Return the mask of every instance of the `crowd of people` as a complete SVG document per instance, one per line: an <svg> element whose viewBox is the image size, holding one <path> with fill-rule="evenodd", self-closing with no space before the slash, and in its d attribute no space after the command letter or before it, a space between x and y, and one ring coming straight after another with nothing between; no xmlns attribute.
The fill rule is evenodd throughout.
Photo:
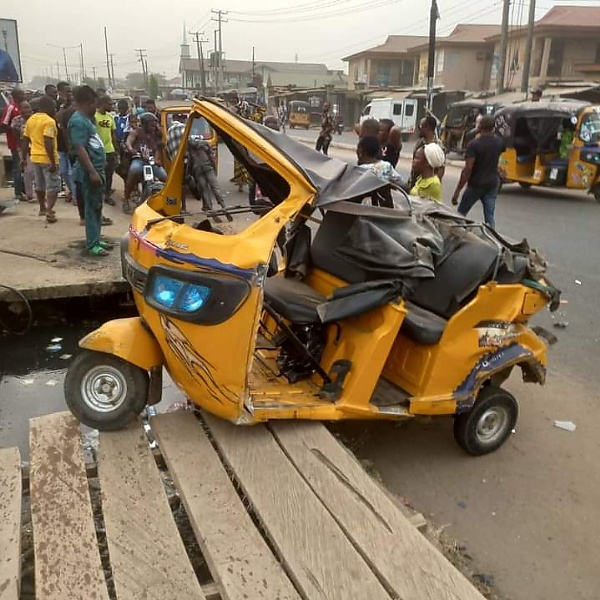
<svg viewBox="0 0 600 600"><path fill-rule="evenodd" d="M357 125L355 129L359 137L357 148L358 164L372 171L381 179L393 186L404 190L411 195L443 204L442 181L445 171L445 152L437 135L438 121L433 115L429 114L419 122L419 136L414 146L410 174L406 177L397 171L397 167L402 147L401 131L390 118L378 120L370 118ZM481 115L477 120L473 136L466 149L465 163L452 198L452 203L461 215L466 216L478 201L482 203L485 224L495 227L495 205L500 185L499 160L505 149L504 140L495 134L495 117ZM317 151L327 154L332 139L333 123L330 113L330 105L326 102L323 107L320 132L315 147ZM391 194L369 199L371 203L389 207L393 206Z"/></svg>
<svg viewBox="0 0 600 600"><path fill-rule="evenodd" d="M159 163L161 142L157 108L154 100L149 100L142 106L138 99L130 106L128 100L119 100L115 114L112 100L103 89L95 90L86 85L71 90L70 83L63 81L56 84L47 84L41 97L29 99L19 87L12 91L11 100L0 116L0 124L6 137L12 160L12 174L15 196L19 201L38 202L40 215L50 224L57 222L55 207L60 193L64 189L66 200L78 208L81 226L85 226L87 252L93 256L106 256L113 246L101 238L101 227L113 224L110 219L102 215L103 204L114 206L116 202L113 197L113 178L116 172L125 180L125 194L122 204L123 213L130 214L145 163L151 155L154 174L160 181L166 181L166 172Z"/></svg>
<svg viewBox="0 0 600 600"><path fill-rule="evenodd" d="M12 158L15 194L20 200L39 203L39 213L49 224L57 222L55 208L59 194L64 188L67 202L72 202L78 208L81 225L85 226L87 252L94 256L106 256L112 246L101 238L101 227L113 223L101 214L103 204L115 206L113 176L118 173L126 184L121 210L130 215L136 203L136 195L146 165L150 164L155 178L164 182L168 176L160 161L162 146L158 111L154 100L147 100L143 106L135 98L132 106L126 99L120 99L113 113L113 101L104 90L95 90L85 85L72 90L67 82L47 85L42 97L29 101L21 89L13 89L11 101L0 118ZM437 136L438 123L433 115L428 115L419 122L419 137L414 146L411 171L405 175L397 170L402 147L401 130L389 119L365 119L358 127L357 163L394 187L402 188L411 195L442 204L442 180L445 170L445 154ZM494 209L498 188L498 160L504 148L501 139L494 136L494 118L484 117L477 121L477 133L466 149L466 162L452 199L461 214L466 215L478 200L483 203L485 223L494 226ZM213 205L204 198L212 196L224 207L224 199L219 189L210 147L200 143L191 146L190 166L200 182L197 195L208 209ZM316 150L327 154L331 143L334 126L329 103L324 103ZM240 192L247 184L252 203L260 193L247 170L234 156L234 172L232 180ZM264 107L241 101L232 107L241 117L269 124ZM183 135L184 124L174 120L167 133L166 154L175 156ZM374 205L393 207L392 195L390 191L370 198ZM275 116L274 128L280 127Z"/></svg>

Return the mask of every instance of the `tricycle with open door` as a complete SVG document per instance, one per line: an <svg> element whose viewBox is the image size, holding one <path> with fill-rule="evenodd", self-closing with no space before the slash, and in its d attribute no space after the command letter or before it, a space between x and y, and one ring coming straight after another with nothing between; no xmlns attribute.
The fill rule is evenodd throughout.
<svg viewBox="0 0 600 600"><path fill-rule="evenodd" d="M545 383L547 347L553 336L529 323L547 304L557 308L560 294L545 277L545 262L525 243L511 243L491 229L468 220L440 206L393 194L398 208L383 208L370 205L385 184L369 171L320 154L273 130L239 118L212 101L195 102L187 126L189 132L195 118L206 119L237 159L243 163L271 204L247 228L228 236L215 231L209 219L223 210L195 217L181 215L181 182L186 148L184 141L164 189L136 209L122 255L124 273L131 285L140 316L108 322L81 341L82 353L71 363L64 389L69 408L85 424L100 429L119 429L160 398L163 366L194 405L241 426L276 419L363 420L398 420L420 415L451 415L457 442L469 453L477 455L494 451L508 438L516 423L518 408L515 398L501 386L515 367L521 370L526 381ZM224 210L234 213L257 211L251 206Z"/></svg>

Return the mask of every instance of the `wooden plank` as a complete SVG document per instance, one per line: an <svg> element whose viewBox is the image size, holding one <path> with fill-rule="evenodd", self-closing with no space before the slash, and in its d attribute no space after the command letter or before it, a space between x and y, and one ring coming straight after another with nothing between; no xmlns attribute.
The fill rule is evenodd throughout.
<svg viewBox="0 0 600 600"><path fill-rule="evenodd" d="M328 512L284 454L270 432L263 425L245 428L233 425L206 414L206 421L225 460L229 464L297 588L306 600L346 600L350 599L389 600L389 595Z"/></svg>
<svg viewBox="0 0 600 600"><path fill-rule="evenodd" d="M191 565L171 511L165 491L145 434L138 421L120 432L101 433L98 460L98 475L102 492L102 502L111 564L117 595L120 600L204 599L203 593Z"/></svg>
<svg viewBox="0 0 600 600"><path fill-rule="evenodd" d="M254 524L235 490L225 469L197 419L186 410L153 418L151 424L171 474L177 486L206 561L224 600L235 600L245 598L275 600L301 600L291 582L273 555Z"/></svg>
<svg viewBox="0 0 600 600"><path fill-rule="evenodd" d="M19 596L20 578L21 524L21 501L22 489L20 455L18 448L0 449L0 600L17 600Z"/></svg>
<svg viewBox="0 0 600 600"><path fill-rule="evenodd" d="M79 424L70 413L58 413L30 420L30 484L32 519L34 537L36 600L90 600L108 600L108 593L99 553L81 443Z"/></svg>
<svg viewBox="0 0 600 600"><path fill-rule="evenodd" d="M373 569L379 573L386 586L404 600L484 600L482 596L459 571L455 569L435 547L426 540L400 511L389 496L362 468L356 459L322 425L314 423L278 422L271 425L273 433L293 463L314 492L322 501Z"/></svg>

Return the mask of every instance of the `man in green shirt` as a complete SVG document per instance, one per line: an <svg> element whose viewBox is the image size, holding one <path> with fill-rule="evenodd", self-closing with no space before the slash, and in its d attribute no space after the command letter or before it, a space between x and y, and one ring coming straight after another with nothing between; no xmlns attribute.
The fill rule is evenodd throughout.
<svg viewBox="0 0 600 600"><path fill-rule="evenodd" d="M75 89L74 96L77 109L68 122L68 133L71 147L77 158L75 167L74 178L80 185L85 211L86 244L87 252L93 256L107 256L110 245L100 240L102 211L106 180L105 173L106 155L103 143L97 133L94 120L97 103L97 95L91 87L85 85Z"/></svg>
<svg viewBox="0 0 600 600"><path fill-rule="evenodd" d="M111 113L112 105L112 100L109 96L105 95L98 99L98 107L95 116L96 129L99 136L103 143L106 155L106 167L105 172L106 176L105 195L105 203L114 207L115 203L111 196L113 177L117 164L116 148L118 147L118 143L116 139L116 123Z"/></svg>

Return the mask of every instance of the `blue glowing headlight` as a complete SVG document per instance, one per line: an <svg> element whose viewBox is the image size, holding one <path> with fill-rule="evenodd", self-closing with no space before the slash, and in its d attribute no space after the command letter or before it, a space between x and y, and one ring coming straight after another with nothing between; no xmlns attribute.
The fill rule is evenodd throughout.
<svg viewBox="0 0 600 600"><path fill-rule="evenodd" d="M201 309L205 304L211 295L211 291L208 287L185 282L162 275L157 275L153 280L150 294L153 300L160 305L166 308L186 313L193 313Z"/></svg>

